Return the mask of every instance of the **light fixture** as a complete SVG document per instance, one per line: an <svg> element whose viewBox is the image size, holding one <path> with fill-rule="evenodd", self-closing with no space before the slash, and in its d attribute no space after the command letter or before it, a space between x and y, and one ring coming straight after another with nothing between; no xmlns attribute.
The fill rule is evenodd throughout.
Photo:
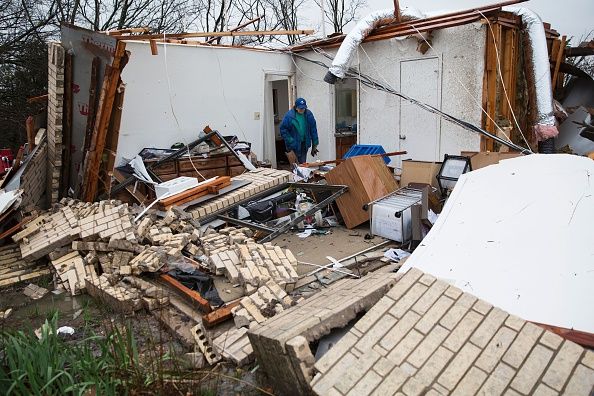
<svg viewBox="0 0 594 396"><path fill-rule="evenodd" d="M472 170L471 167L470 158L463 156L449 155L445 154L443 162L439 171L436 177L441 191L442 195L446 196L448 191L453 189L461 175Z"/></svg>

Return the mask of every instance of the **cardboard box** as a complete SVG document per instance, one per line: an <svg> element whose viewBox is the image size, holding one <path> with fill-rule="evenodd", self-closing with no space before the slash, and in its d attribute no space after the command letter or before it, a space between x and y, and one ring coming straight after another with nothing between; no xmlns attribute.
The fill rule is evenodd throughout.
<svg viewBox="0 0 594 396"><path fill-rule="evenodd" d="M436 177L441 166L441 162L428 162L409 160L402 160L402 171L400 183L401 188L409 185L409 183L418 183L429 184L435 188L439 188Z"/></svg>
<svg viewBox="0 0 594 396"><path fill-rule="evenodd" d="M517 157L522 155L521 153L513 152L470 152L465 151L461 152L462 156L470 157L472 170L476 170L490 165L499 163L500 160L503 160Z"/></svg>

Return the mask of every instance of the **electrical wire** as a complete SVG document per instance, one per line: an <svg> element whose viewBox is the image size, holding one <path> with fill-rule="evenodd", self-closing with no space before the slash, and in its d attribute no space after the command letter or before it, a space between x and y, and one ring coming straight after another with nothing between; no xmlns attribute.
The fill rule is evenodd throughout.
<svg viewBox="0 0 594 396"><path fill-rule="evenodd" d="M492 139L497 142L525 154L529 154L533 152L512 142L509 142L485 130L470 123L457 118L432 106L415 99L396 90L389 86L389 84L385 85L373 78L363 73L359 74L350 68L347 72L347 77L357 79L363 84L368 87L386 92L404 99L428 111L439 115L444 119L467 130L483 135ZM322 62L313 60L299 54L295 54L295 56L306 61L316 64L328 70L328 66Z"/></svg>
<svg viewBox="0 0 594 396"><path fill-rule="evenodd" d="M492 26L488 18L479 10L477 10L481 15L487 22L493 41L495 49L497 61L497 69L501 82L504 91L504 95L517 128L521 135L528 148L530 149L530 146L518 122L509 98L503 77L501 71L501 65L499 52Z"/></svg>

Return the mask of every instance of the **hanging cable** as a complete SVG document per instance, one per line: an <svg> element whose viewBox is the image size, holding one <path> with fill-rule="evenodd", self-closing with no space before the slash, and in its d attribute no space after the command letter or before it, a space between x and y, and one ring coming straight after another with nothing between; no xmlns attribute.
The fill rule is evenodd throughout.
<svg viewBox="0 0 594 396"><path fill-rule="evenodd" d="M363 73L358 73L357 71L350 68L347 73L347 77L357 79L363 84L371 88L386 92L406 100L428 111L439 115L444 119L452 123L472 132L478 133L489 138L514 150L519 151L524 154L529 154L533 152L512 142L509 142L479 127L457 118L434 107L395 90L387 84L385 85L373 78ZM293 54L297 57L304 60L318 65L327 69L329 67L322 62L313 60L299 54Z"/></svg>

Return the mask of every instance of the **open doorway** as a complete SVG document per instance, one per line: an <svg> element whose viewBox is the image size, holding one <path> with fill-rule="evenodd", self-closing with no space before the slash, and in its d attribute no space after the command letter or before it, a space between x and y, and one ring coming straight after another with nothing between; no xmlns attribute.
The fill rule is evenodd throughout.
<svg viewBox="0 0 594 396"><path fill-rule="evenodd" d="M275 168L288 168L289 164L285 152L285 147L284 142L280 134L280 125L285 114L289 109L293 99L292 76L271 74L266 74L265 106L264 131L264 160L269 162Z"/></svg>
<svg viewBox="0 0 594 396"><path fill-rule="evenodd" d="M335 84L335 133L334 133L336 144L336 159L342 158L347 151L351 148L351 146L357 143L358 117L358 88L356 79L343 79Z"/></svg>

